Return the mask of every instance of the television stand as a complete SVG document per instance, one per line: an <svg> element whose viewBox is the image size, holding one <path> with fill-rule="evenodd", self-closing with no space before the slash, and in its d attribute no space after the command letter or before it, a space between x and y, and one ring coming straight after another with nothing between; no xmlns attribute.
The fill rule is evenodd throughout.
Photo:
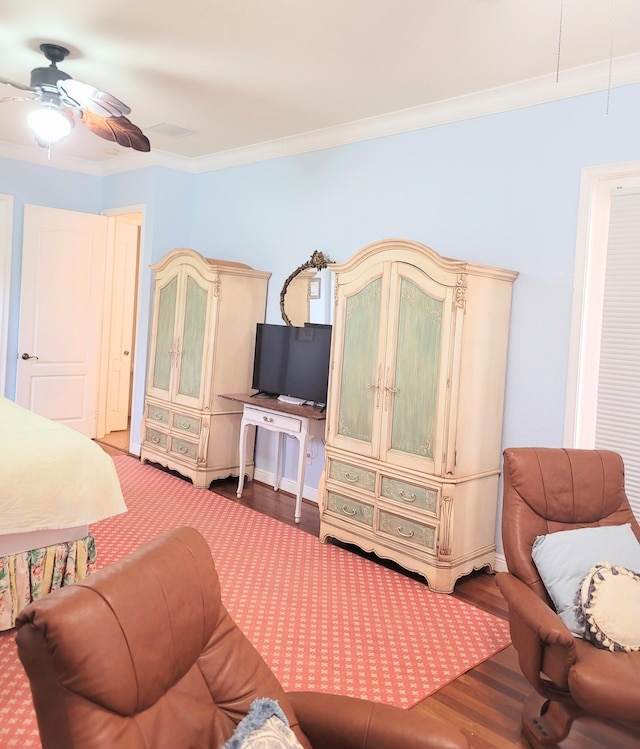
<svg viewBox="0 0 640 749"><path fill-rule="evenodd" d="M273 489L278 492L281 476L282 445L286 434L298 440L298 460L294 517L296 523L300 522L306 460L306 452L311 420L321 421L326 419L325 411L310 405L301 405L280 400L276 397L257 394L227 394L219 397L243 403L243 412L240 425L239 448L239 474L237 497L241 498L244 484L246 459L246 434L249 426L260 427L277 433Z"/></svg>

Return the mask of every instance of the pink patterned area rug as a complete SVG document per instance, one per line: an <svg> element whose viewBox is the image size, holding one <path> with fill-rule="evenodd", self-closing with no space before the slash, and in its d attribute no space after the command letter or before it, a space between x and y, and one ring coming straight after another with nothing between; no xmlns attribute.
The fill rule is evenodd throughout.
<svg viewBox="0 0 640 749"><path fill-rule="evenodd" d="M110 564L170 528L189 525L198 529L209 543L221 581L224 602L231 615L271 667L285 689L309 689L360 697L408 708L510 644L507 622L448 595L433 592L424 584L333 545L320 543L317 538L208 491L197 490L188 482L124 455L114 458L129 512L92 525L97 547L99 567ZM0 635L0 747L40 747L28 682L16 655L14 631Z"/></svg>

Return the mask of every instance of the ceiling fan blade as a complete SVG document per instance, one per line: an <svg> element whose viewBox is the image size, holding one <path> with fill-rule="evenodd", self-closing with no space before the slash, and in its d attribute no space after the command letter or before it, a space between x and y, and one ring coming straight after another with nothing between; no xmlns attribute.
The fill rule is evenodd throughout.
<svg viewBox="0 0 640 749"><path fill-rule="evenodd" d="M30 91L36 90L27 85L19 83L9 79L0 76L0 83L12 86L21 90Z"/></svg>
<svg viewBox="0 0 640 749"><path fill-rule="evenodd" d="M59 80L57 84L63 103L68 106L85 110L101 117L118 117L131 113L131 108L112 95L85 83L70 78L63 80Z"/></svg>
<svg viewBox="0 0 640 749"><path fill-rule="evenodd" d="M150 151L150 142L140 129L124 116L114 117L104 117L96 115L87 109L80 112L76 110L75 114L93 133L107 140L115 142L124 147L129 147L137 151L146 152Z"/></svg>

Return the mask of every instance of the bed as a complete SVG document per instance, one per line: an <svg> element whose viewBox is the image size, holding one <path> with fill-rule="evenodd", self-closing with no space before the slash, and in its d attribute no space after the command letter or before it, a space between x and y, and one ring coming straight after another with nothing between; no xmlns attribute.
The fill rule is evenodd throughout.
<svg viewBox="0 0 640 749"><path fill-rule="evenodd" d="M6 398L0 397L0 631L13 628L16 615L30 602L57 588L83 578L96 567L96 547L89 525L100 520L127 511L113 461L96 443L66 426L47 419L19 406Z"/></svg>

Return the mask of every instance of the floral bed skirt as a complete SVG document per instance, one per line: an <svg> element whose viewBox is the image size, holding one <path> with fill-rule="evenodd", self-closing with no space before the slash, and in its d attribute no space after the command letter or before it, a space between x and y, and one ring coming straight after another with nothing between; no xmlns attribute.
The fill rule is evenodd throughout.
<svg viewBox="0 0 640 749"><path fill-rule="evenodd" d="M90 533L85 538L36 549L9 556L0 557L0 632L13 627L18 614L26 605L56 589L83 579L95 570L96 562L96 550L94 537Z"/></svg>

